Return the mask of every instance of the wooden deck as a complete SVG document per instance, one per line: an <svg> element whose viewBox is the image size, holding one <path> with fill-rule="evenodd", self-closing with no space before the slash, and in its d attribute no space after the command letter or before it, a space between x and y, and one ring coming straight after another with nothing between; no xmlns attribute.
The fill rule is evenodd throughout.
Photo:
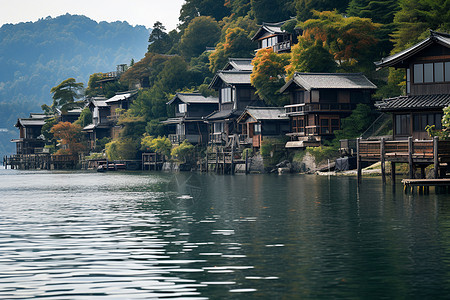
<svg viewBox="0 0 450 300"><path fill-rule="evenodd" d="M434 165L434 178L438 178L441 165L450 163L450 141L439 141L437 137L432 140L414 140L410 137L408 140L394 141L382 139L377 141L357 139L356 144L356 148L358 168L358 181L361 177L361 162L367 161L370 162L381 162L381 167L383 182L385 182L385 162L391 162L393 172L391 175L395 181L395 163L409 163L409 178L414 178L415 168L421 168L421 175L424 176L425 168L429 165Z"/></svg>
<svg viewBox="0 0 450 300"><path fill-rule="evenodd" d="M429 191L429 187L431 186L435 187L436 192L448 192L448 191L450 187L450 179L403 179L402 182L404 185L404 192L407 193L409 192L414 193L414 189L417 188L419 194L422 193L428 193Z"/></svg>

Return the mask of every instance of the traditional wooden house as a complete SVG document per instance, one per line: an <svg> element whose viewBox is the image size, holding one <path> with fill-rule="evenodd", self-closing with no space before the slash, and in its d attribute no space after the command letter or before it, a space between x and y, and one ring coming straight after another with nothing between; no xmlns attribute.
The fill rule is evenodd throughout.
<svg viewBox="0 0 450 300"><path fill-rule="evenodd" d="M178 93L166 104L169 105L175 106L175 117L162 122L162 123L173 127L173 133L169 134L169 138L172 144L179 144L185 140L186 140L193 144L206 144L208 140L208 129L206 124L202 118L217 110L219 99L214 97L205 97L198 93Z"/></svg>
<svg viewBox="0 0 450 300"><path fill-rule="evenodd" d="M426 125L435 125L435 129L441 129L442 109L450 104L450 34L447 34L431 31L430 36L426 39L415 45L405 50L381 60L375 63L379 68L388 67L400 68L405 70L406 85L406 95L383 100L383 101L377 104L379 111L392 113L393 121L393 139L397 140L406 139L411 136L415 139L425 139L430 138L425 129Z"/></svg>
<svg viewBox="0 0 450 300"><path fill-rule="evenodd" d="M45 138L42 136L41 131L44 124L45 126L45 120L52 116L44 114L40 114L32 113L29 118L19 118L15 125L19 130L19 139L14 139L11 141L16 143L16 154L20 155L25 154L33 154L42 153L44 150L45 142Z"/></svg>
<svg viewBox="0 0 450 300"><path fill-rule="evenodd" d="M247 106L264 106L263 102L258 96L254 87L251 86L250 81L251 71L237 70L233 69L231 70L222 70L217 72L212 81L209 87L219 91L219 109L205 118L205 120L210 126L210 131L209 142L216 144L228 144L230 137L234 138L240 132L236 120L242 113Z"/></svg>
<svg viewBox="0 0 450 300"><path fill-rule="evenodd" d="M138 91L129 91L118 93L104 102L109 106L110 114L108 118L111 122L111 138L116 139L119 137L119 133L121 128L117 123L119 117L124 111L128 110L131 104L138 95Z"/></svg>
<svg viewBox="0 0 450 300"><path fill-rule="evenodd" d="M285 31L282 27L287 21L275 23L263 23L260 27L256 33L252 38L252 41L258 41L258 50L260 49L272 47L274 52L279 53L286 52L290 52L292 47L297 41L297 35Z"/></svg>
<svg viewBox="0 0 450 300"><path fill-rule="evenodd" d="M107 99L103 97L95 97L90 99L88 103L88 107L92 114L92 123L84 127L82 130L88 134L88 141L90 149L96 148L96 141L105 137L111 137L111 120L109 119L110 113L110 107L106 102Z"/></svg>
<svg viewBox="0 0 450 300"><path fill-rule="evenodd" d="M285 114L284 108L276 107L247 107L237 120L238 123L241 127L241 133L239 136L239 143L247 146L251 146L255 148L259 148L263 139L270 137L277 137L284 136L288 133L290 128L289 123L289 119Z"/></svg>
<svg viewBox="0 0 450 300"><path fill-rule="evenodd" d="M251 63L253 59L251 58L229 58L228 62L223 69L224 70L244 71L251 71L253 70L253 66Z"/></svg>
<svg viewBox="0 0 450 300"><path fill-rule="evenodd" d="M76 121L77 121L80 116L83 109L84 108L74 108L67 110L68 111L57 109L58 122L68 122L72 123Z"/></svg>
<svg viewBox="0 0 450 300"><path fill-rule="evenodd" d="M282 92L288 92L290 95L290 104L285 106L286 116L290 117L291 129L289 134L291 141L286 144L286 148L293 148L317 145L325 139L331 139L335 130L340 129L341 119L349 116L358 103L370 104L372 93L377 87L362 74L350 73L297 73L279 90Z"/></svg>

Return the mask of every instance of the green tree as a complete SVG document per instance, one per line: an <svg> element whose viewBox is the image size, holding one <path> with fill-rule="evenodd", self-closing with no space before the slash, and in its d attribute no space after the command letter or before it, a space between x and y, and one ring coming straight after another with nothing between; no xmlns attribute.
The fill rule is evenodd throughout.
<svg viewBox="0 0 450 300"><path fill-rule="evenodd" d="M295 14L295 2L291 0L251 0L251 10L258 24L260 24L263 22L277 22L284 21L288 19Z"/></svg>
<svg viewBox="0 0 450 300"><path fill-rule="evenodd" d="M92 123L92 113L88 107L85 107L82 111L77 121L73 122L83 128L88 125Z"/></svg>
<svg viewBox="0 0 450 300"><path fill-rule="evenodd" d="M44 104L42 107L43 110L47 112L56 112L56 109L59 108L63 110L75 102L75 100L81 98L83 95L83 83L76 83L76 80L74 78L70 78L63 81L58 85L52 88L50 92L54 95L52 96L53 102L50 107Z"/></svg>
<svg viewBox="0 0 450 300"><path fill-rule="evenodd" d="M333 56L335 60L339 62L340 67L347 71L350 68L356 69L360 71L365 70L374 70L373 62L376 58L381 56L377 48L378 40L376 34L381 25L371 22L371 20L357 17L344 17L336 11L326 11L322 12L314 11L314 19L310 19L299 24L299 27L303 29L303 33L298 40L306 40L316 45L315 42L320 42Z"/></svg>
<svg viewBox="0 0 450 300"><path fill-rule="evenodd" d="M137 157L140 141L138 140L134 140L131 138L119 138L121 139L111 141L105 145L106 154L109 160L129 160L136 159Z"/></svg>
<svg viewBox="0 0 450 300"><path fill-rule="evenodd" d="M148 41L150 43L148 47L148 52L161 53L167 53L171 48L172 47L170 37L165 31L166 29L161 22L158 21L154 23L153 28Z"/></svg>
<svg viewBox="0 0 450 300"><path fill-rule="evenodd" d="M243 17L248 15L251 10L251 0L227 0L224 5L230 9L232 15L236 17Z"/></svg>
<svg viewBox="0 0 450 300"><path fill-rule="evenodd" d="M444 0L399 0L400 9L395 15L394 22L398 29L393 33L394 47L394 52L401 51L427 37L429 29L434 30L438 30L446 32L450 30L450 1Z"/></svg>
<svg viewBox="0 0 450 300"><path fill-rule="evenodd" d="M313 11L331 11L335 10L340 13L344 13L348 6L350 0L296 0L297 17L299 21L305 21L313 17Z"/></svg>
<svg viewBox="0 0 450 300"><path fill-rule="evenodd" d="M342 139L352 139L358 137L372 124L375 119L377 115L374 111L369 105L363 104L357 104L357 107L352 112L350 116L341 120L341 129L334 132L336 137L335 140L336 144Z"/></svg>
<svg viewBox="0 0 450 300"><path fill-rule="evenodd" d="M60 140L61 148L55 153L58 155L66 154L69 155L77 155L82 152L86 150L86 146L83 142L83 136L81 128L78 124L73 124L69 122L59 122L58 124L54 125L50 131L54 136L55 139Z"/></svg>
<svg viewBox="0 0 450 300"><path fill-rule="evenodd" d="M192 20L189 24L181 38L180 45L180 49L182 54L189 58L196 56L198 56L205 51L207 46L214 46L218 41L220 37L220 28L218 24L212 17L208 16L200 16Z"/></svg>
<svg viewBox="0 0 450 300"><path fill-rule="evenodd" d="M153 151L169 157L171 153L172 145L170 141L167 137L163 136L163 137L159 136L156 138L151 137L153 136L148 135L144 135L143 139L141 141L141 149L145 151Z"/></svg>
<svg viewBox="0 0 450 300"><path fill-rule="evenodd" d="M302 39L292 47L292 53L291 57L290 64L287 68L287 72L290 77L296 72L309 72L328 73L332 73L336 71L337 65L334 59L332 54L323 47L320 42L313 42Z"/></svg>
<svg viewBox="0 0 450 300"><path fill-rule="evenodd" d="M210 62L210 68L213 73L217 72L219 69L223 68L228 61L229 58L248 58L252 57L255 48L255 44L248 38L248 34L242 28L236 27L227 29L226 37L224 42L220 42L216 47L216 50L209 56Z"/></svg>
<svg viewBox="0 0 450 300"><path fill-rule="evenodd" d="M280 88L284 85L285 81L284 80L285 69L289 62L290 54L275 54L271 48L266 48L258 51L252 62L253 66L253 71L251 75L251 83L256 89L258 95L268 104L272 106L282 106L288 103L288 97L279 93Z"/></svg>
<svg viewBox="0 0 450 300"><path fill-rule="evenodd" d="M230 10L225 4L225 0L186 0L182 7L181 7L179 19L181 22L180 28L184 29L196 18L200 16L210 16L216 20L220 20L229 14Z"/></svg>

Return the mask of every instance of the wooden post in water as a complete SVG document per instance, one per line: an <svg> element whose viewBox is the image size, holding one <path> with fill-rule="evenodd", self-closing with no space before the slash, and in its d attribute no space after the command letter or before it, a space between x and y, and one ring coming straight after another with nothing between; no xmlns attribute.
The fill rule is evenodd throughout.
<svg viewBox="0 0 450 300"><path fill-rule="evenodd" d="M205 170L206 168L206 173L208 173L208 166L209 168L208 163L208 149L207 147L205 154L206 152L206 166Z"/></svg>
<svg viewBox="0 0 450 300"><path fill-rule="evenodd" d="M384 185L386 182L386 178L385 161L385 139L383 138L381 138L380 148L381 164L382 181Z"/></svg>
<svg viewBox="0 0 450 300"><path fill-rule="evenodd" d="M248 174L248 157L249 155L247 150L245 160L245 174Z"/></svg>
<svg viewBox="0 0 450 300"><path fill-rule="evenodd" d="M233 175L234 175L234 146L233 144L231 151L231 167L230 174Z"/></svg>
<svg viewBox="0 0 450 300"><path fill-rule="evenodd" d="M438 137L436 136L434 137L433 138L433 151L434 169L434 177L436 180L439 176L439 168L438 151Z"/></svg>
<svg viewBox="0 0 450 300"><path fill-rule="evenodd" d="M408 137L408 155L409 173L409 177L410 179L414 179L413 158L413 150L414 152L413 145L413 141L412 137Z"/></svg>
<svg viewBox="0 0 450 300"><path fill-rule="evenodd" d="M392 185L395 185L396 175L396 171L395 169L396 165L395 167L395 162L391 162L391 175Z"/></svg>
<svg viewBox="0 0 450 300"><path fill-rule="evenodd" d="M218 155L219 157L219 152L217 146L216 147L216 172L218 175L219 171L219 160L217 159L219 159Z"/></svg>
<svg viewBox="0 0 450 300"><path fill-rule="evenodd" d="M357 138L356 142L357 150L357 181L359 185L361 183L362 175L361 163L360 150L360 144L361 138Z"/></svg>

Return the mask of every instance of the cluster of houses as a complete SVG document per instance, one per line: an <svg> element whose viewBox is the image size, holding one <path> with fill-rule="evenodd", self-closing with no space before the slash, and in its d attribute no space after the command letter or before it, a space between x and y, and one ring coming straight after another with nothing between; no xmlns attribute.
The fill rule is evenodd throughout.
<svg viewBox="0 0 450 300"><path fill-rule="evenodd" d="M258 95L250 82L250 76L253 68L250 58L230 58L226 66L216 73L209 86L218 92L218 97L205 97L198 93L178 93L166 104L175 108L175 117L162 121L170 132L169 139L174 145L186 140L193 144L214 145L237 148L248 147L259 148L263 140L273 137L290 137L285 148L303 148L309 146L317 146L334 137L334 132L340 129L342 119L348 117L359 103L371 104L371 95L378 88L361 73L297 73L279 91L289 95L291 102L283 107L268 107ZM427 39L399 53L383 59L375 64L380 68L391 67L404 69L406 76L406 95L384 100L376 104L380 111L391 113L393 122L392 139L425 139L430 138L425 130L426 125L435 125L436 129L441 129L442 109L450 104L450 35L432 31ZM121 127L117 125L118 115L128 108L137 95L137 91L128 91L109 98L95 97L88 100L88 106L92 113L92 123L82 129L88 136L90 149L94 149L98 140L106 137L117 138ZM16 125L20 130L20 138L13 141L17 144L17 154L30 154L42 151L44 143L40 132L47 116L40 114L31 114L29 118L19 119ZM290 34L281 29L283 22L274 24L264 23L252 39L258 42L260 48L272 47L275 52L288 52L296 41L296 34ZM76 118L80 110L61 113L60 119Z"/></svg>

